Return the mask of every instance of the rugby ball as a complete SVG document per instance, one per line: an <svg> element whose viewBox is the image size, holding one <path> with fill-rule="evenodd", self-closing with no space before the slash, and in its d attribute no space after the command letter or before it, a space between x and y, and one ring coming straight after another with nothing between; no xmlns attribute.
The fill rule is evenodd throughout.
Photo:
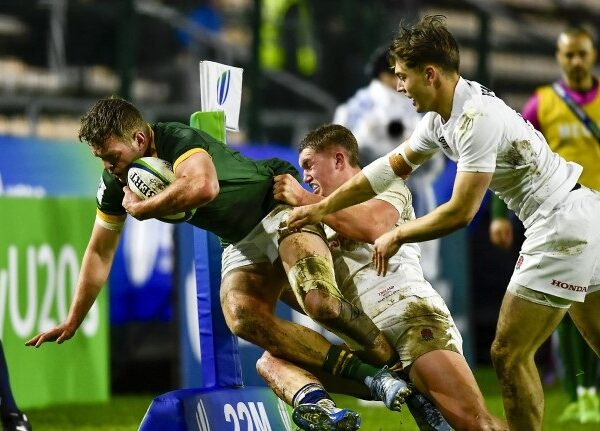
<svg viewBox="0 0 600 431"><path fill-rule="evenodd" d="M156 195L161 192L176 179L171 163L155 157L143 157L136 160L130 165L127 175L127 185L138 197L144 200ZM187 221L195 214L195 209L166 216L157 217L158 220L170 223L178 223Z"/></svg>

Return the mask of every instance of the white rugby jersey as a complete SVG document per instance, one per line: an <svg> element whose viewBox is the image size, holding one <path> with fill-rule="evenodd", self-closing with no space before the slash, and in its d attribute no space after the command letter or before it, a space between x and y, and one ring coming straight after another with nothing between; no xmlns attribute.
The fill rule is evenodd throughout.
<svg viewBox="0 0 600 431"><path fill-rule="evenodd" d="M379 276L372 262L373 245L348 239L340 235L325 225L326 234L333 258L336 280L342 293L347 300L359 306L372 318L377 316L388 307L409 295L417 295L423 297L437 295L430 284L425 280L420 264L420 249L417 243L403 244L397 253L389 259L387 276L383 277ZM416 218L411 204L412 198L409 190L402 181L395 181L387 191L375 197L390 203L398 210L399 216L397 225Z"/></svg>
<svg viewBox="0 0 600 431"><path fill-rule="evenodd" d="M456 86L450 119L444 124L440 115L434 112L427 113L418 125L409 141L410 148L419 153L430 153L440 150L452 160L457 161L457 171L494 173L490 187L517 215L527 228L537 217L548 215L553 208L563 200L576 183L583 169L580 165L566 161L550 149L541 133L487 88L476 82L460 78Z"/></svg>

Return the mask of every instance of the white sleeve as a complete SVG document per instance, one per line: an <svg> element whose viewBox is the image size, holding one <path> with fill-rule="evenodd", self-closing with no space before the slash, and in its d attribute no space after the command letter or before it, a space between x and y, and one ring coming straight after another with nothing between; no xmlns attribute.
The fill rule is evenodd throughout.
<svg viewBox="0 0 600 431"><path fill-rule="evenodd" d="M392 184L387 190L374 198L380 200L384 201L392 205L397 210L399 217L396 223L396 225L415 218L412 206L412 197L408 188L404 182L398 181Z"/></svg>
<svg viewBox="0 0 600 431"><path fill-rule="evenodd" d="M371 187L376 194L381 194L395 181L404 181L395 174L390 164L389 156L387 154L377 159L362 169L362 172L370 183Z"/></svg>
<svg viewBox="0 0 600 431"><path fill-rule="evenodd" d="M432 154L436 152L440 149L437 139L438 133L436 133L435 117L436 113L427 113L418 123L408 141L410 147L414 152L424 154Z"/></svg>
<svg viewBox="0 0 600 431"><path fill-rule="evenodd" d="M457 123L457 148L458 154L457 171L474 172L494 172L496 167L496 160L498 148L498 143L501 141L503 133L501 120L492 116L489 112L466 108Z"/></svg>

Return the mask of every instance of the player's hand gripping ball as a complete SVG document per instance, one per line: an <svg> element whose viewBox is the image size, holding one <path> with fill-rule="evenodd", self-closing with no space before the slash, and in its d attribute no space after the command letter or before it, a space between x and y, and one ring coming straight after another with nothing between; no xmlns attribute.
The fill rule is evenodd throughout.
<svg viewBox="0 0 600 431"><path fill-rule="evenodd" d="M127 185L137 196L144 200L149 198L161 192L176 179L171 163L155 157L143 157L134 161L130 166L127 175ZM178 223L187 221L194 215L195 209L161 217L157 217L160 221L171 223Z"/></svg>

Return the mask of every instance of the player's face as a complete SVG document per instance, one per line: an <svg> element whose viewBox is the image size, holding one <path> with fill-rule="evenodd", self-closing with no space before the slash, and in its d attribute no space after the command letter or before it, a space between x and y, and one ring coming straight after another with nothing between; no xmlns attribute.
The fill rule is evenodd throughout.
<svg viewBox="0 0 600 431"><path fill-rule="evenodd" d="M310 148L306 148L299 154L299 164L303 171L303 181L311 186L315 194L327 196L333 192L339 185L336 180L336 159L335 152L331 150L326 150L322 152L318 152Z"/></svg>
<svg viewBox="0 0 600 431"><path fill-rule="evenodd" d="M577 35L575 36L563 34L559 39L557 46L556 58L566 78L570 85L576 85L582 83L583 81L591 79L593 67L596 60L596 52L592 42L586 35Z"/></svg>
<svg viewBox="0 0 600 431"><path fill-rule="evenodd" d="M103 148L93 147L92 150L93 154L101 159L106 170L107 170L119 179L122 183L126 183L126 176L129 165L135 160L141 157L140 148L135 139L128 140L112 136L105 141Z"/></svg>
<svg viewBox="0 0 600 431"><path fill-rule="evenodd" d="M423 70L415 68L408 68L403 62L397 61L394 70L395 74L398 78L397 87L397 91L407 96L412 102L417 112L422 113L434 110L432 104L434 99L433 88L428 82L426 73Z"/></svg>

